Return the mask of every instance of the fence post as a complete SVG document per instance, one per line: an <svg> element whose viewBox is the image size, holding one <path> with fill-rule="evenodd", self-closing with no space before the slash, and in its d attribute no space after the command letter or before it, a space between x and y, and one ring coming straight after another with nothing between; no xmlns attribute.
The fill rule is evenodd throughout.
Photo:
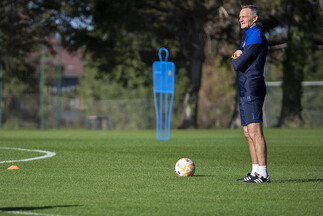
<svg viewBox="0 0 323 216"><path fill-rule="evenodd" d="M145 79L144 84L145 82L145 94L144 111L144 129L146 129L146 131L149 127L149 94L148 77L148 71L146 68L144 72Z"/></svg>
<svg viewBox="0 0 323 216"><path fill-rule="evenodd" d="M265 114L264 118L266 121L265 127L271 127L271 93L270 88L267 87L266 105L264 114ZM271 80L270 75L270 60L271 62L270 55L270 51L268 51L266 63L266 67L265 71L266 77L266 81L270 81ZM269 41L270 34L268 33L266 33L266 36Z"/></svg>
<svg viewBox="0 0 323 216"><path fill-rule="evenodd" d="M58 49L58 57L57 74L57 129L60 129L61 123L61 102L62 78L62 52L61 37L62 36L58 35L58 45L57 43Z"/></svg>
<svg viewBox="0 0 323 216"><path fill-rule="evenodd" d="M44 128L44 69L45 65L44 64L45 59L44 47L44 43L42 39L41 43L41 47L40 64L40 129L43 130Z"/></svg>
<svg viewBox="0 0 323 216"><path fill-rule="evenodd" d="M2 68L2 64L1 60L3 59L0 59L0 131L2 128L2 89L3 75ZM1 29L0 32L0 52L2 48L1 45L2 42L1 38L2 34L1 33Z"/></svg>
<svg viewBox="0 0 323 216"><path fill-rule="evenodd" d="M2 89L3 75L2 68L1 59L0 62L0 131L2 128ZM1 49L1 45L0 46L0 51ZM1 40L0 42L1 43Z"/></svg>

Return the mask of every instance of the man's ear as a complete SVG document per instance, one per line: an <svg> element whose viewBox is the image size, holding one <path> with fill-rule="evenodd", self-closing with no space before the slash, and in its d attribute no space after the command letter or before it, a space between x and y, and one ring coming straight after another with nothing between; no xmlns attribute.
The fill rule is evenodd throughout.
<svg viewBox="0 0 323 216"><path fill-rule="evenodd" d="M251 19L253 19L253 23L257 23L258 17L259 16L255 16Z"/></svg>

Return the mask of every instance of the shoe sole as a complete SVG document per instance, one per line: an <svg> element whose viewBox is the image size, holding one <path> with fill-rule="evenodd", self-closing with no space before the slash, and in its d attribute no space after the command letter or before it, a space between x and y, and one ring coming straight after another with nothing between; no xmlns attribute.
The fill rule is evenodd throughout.
<svg viewBox="0 0 323 216"><path fill-rule="evenodd" d="M270 180L266 180L268 181L262 182L248 181L243 181L243 183L254 183L259 184L266 183L270 183Z"/></svg>

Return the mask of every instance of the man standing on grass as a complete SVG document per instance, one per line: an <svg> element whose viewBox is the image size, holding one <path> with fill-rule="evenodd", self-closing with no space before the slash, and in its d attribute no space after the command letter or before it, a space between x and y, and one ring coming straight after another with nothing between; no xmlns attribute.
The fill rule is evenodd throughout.
<svg viewBox="0 0 323 216"><path fill-rule="evenodd" d="M237 180L247 183L269 183L270 179L267 172L267 153L266 144L262 128L262 109L266 93L266 87L264 79L264 67L268 50L268 44L266 38L261 32L257 24L259 17L259 10L253 5L245 5L240 12L239 19L241 28L246 33L241 42L240 48L233 54L231 59L234 69L237 73L237 83L239 94L239 105L241 121L243 128L244 135L248 143L252 164L252 170L246 177Z"/></svg>

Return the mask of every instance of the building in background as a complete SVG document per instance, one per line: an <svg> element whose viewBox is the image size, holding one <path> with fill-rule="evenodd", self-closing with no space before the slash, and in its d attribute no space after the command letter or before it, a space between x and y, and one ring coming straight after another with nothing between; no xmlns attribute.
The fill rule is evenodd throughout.
<svg viewBox="0 0 323 216"><path fill-rule="evenodd" d="M70 52L62 47L60 47L59 42L57 37L50 38L50 43L52 44L54 51L55 49L56 54L51 56L49 59L49 64L57 70L61 61L61 93L67 93L76 92L78 84L79 77L83 74L84 70L84 65L81 52L79 51ZM52 94L56 94L58 91L59 83L59 79L54 79L50 82L51 90ZM59 53L61 49L61 54ZM61 56L61 59L58 58Z"/></svg>

